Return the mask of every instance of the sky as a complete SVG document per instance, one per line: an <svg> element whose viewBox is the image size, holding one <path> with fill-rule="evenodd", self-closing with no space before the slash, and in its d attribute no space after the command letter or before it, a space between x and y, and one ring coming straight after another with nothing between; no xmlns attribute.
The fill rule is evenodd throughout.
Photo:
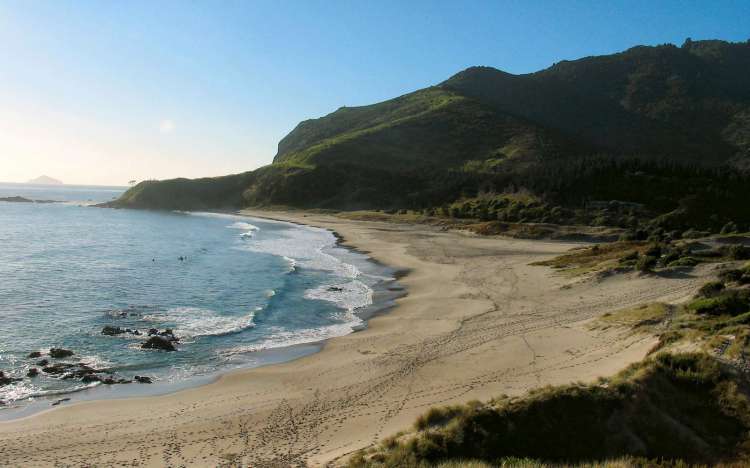
<svg viewBox="0 0 750 468"><path fill-rule="evenodd" d="M617 52L639 44L682 43L686 38L743 41L750 39L750 1L633 0L623 1L450 1L224 0L218 1L0 0L0 181L21 182L45 174L72 184L123 185L132 180L214 176L251 170L271 162L279 141L302 120L323 116L341 107L371 104L437 83L470 66L488 65L513 73L531 73L561 60Z"/></svg>

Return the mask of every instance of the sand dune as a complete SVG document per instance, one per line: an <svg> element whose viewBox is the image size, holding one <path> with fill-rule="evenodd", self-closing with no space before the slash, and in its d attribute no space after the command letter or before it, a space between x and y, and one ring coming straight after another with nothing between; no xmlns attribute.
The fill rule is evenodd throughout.
<svg viewBox="0 0 750 468"><path fill-rule="evenodd" d="M230 373L213 384L161 397L80 403L0 425L0 463L4 466L84 465L189 466L245 465L249 466L326 465L411 425L417 415L434 405L524 393L531 388L610 375L644 356L656 339L624 330L594 331L585 322L608 311L652 300L677 301L691 294L702 282L700 275L671 278L619 276L602 281L575 282L530 263L568 250L574 244L478 237L420 226L348 221L329 216L263 212L259 214L333 228L352 246L370 252L373 257L389 265L411 271L401 282L409 292L390 313L372 319L367 330L329 341L321 352L286 364Z"/></svg>

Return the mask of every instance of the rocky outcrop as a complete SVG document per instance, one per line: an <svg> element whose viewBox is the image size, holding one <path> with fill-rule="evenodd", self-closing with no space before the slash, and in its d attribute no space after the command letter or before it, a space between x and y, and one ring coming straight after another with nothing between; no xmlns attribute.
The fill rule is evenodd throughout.
<svg viewBox="0 0 750 468"><path fill-rule="evenodd" d="M129 328L124 328L113 326L108 325L103 328L101 332L102 335L113 336L124 334L130 334L138 336L142 334L138 329L134 330Z"/></svg>
<svg viewBox="0 0 750 468"><path fill-rule="evenodd" d="M49 353L50 357L57 359L61 359L75 355L73 351L61 348L51 348Z"/></svg>
<svg viewBox="0 0 750 468"><path fill-rule="evenodd" d="M22 379L17 378L13 378L5 375L3 371L0 371L0 387L22 380Z"/></svg>
<svg viewBox="0 0 750 468"><path fill-rule="evenodd" d="M168 351L176 351L173 341L160 336L151 336L146 342L141 345L141 349L154 349Z"/></svg>

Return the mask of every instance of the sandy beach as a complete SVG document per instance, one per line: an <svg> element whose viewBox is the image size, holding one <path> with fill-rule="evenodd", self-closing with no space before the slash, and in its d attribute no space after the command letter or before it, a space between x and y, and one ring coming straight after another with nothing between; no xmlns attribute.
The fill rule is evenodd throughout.
<svg viewBox="0 0 750 468"><path fill-rule="evenodd" d="M621 275L601 280L579 281L530 263L555 256L581 244L483 237L443 231L436 227L346 220L328 215L265 211L245 213L330 228L343 237L345 245L367 252L380 262L409 272L400 282L408 292L392 310L371 320L366 330L328 341L321 352L287 363L230 373L211 384L159 397L85 402L60 407L20 420L0 423L0 465L5 466L252 466L322 466L343 461L347 455L411 425L417 416L432 406L486 399L503 394L520 395L534 387L595 379L612 374L645 356L657 339L622 329L594 330L586 322L610 311L649 301L681 301L703 283L702 272L676 277Z"/></svg>

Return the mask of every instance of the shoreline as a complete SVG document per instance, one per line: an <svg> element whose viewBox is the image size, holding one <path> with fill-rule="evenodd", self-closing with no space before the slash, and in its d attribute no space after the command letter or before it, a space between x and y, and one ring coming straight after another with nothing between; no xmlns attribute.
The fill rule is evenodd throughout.
<svg viewBox="0 0 750 468"><path fill-rule="evenodd" d="M328 340L320 352L281 364L229 372L210 384L158 397L88 402L62 407L26 419L0 423L0 459L12 464L114 464L137 463L142 466L246 464L250 466L304 464L321 467L407 427L429 407L491 398L502 394L519 396L534 388L609 375L644 357L656 339L622 330L592 331L586 322L606 312L652 300L675 301L693 293L703 278L613 278L600 282L573 282L544 267L533 267L530 263L559 254L580 244L471 236L422 226L346 220L327 215L296 212L246 212L242 214L281 217L285 221L323 227L338 232L346 245L359 247L380 263L411 272L399 281L409 292L389 313L373 317L365 330Z"/></svg>
<svg viewBox="0 0 750 468"><path fill-rule="evenodd" d="M295 343L275 348L262 349L251 353L259 358L257 363L217 369L206 374L198 375L175 381L157 381L149 385L128 384L110 385L99 385L51 394L29 397L19 401L17 406L0 407L0 423L17 421L60 408L61 403L68 407L84 402L127 400L163 396L215 383L225 375L231 373L290 362L321 351L328 341L339 336L335 336L303 343ZM255 219L282 223L304 228L319 228L330 232L335 239L334 246L366 257L356 260L355 268L363 263L373 263L378 268L394 275L392 279L382 279L373 286L373 303L352 312L364 322L353 328L349 334L359 332L367 328L369 320L374 317L386 313L395 307L395 300L405 295L407 291L399 286L398 290L391 289L392 285L397 285L400 272L372 258L366 253L345 244L344 237L332 229L267 217L243 214L239 212L220 211L207 213L232 216L248 220ZM347 259L338 258L344 264Z"/></svg>

